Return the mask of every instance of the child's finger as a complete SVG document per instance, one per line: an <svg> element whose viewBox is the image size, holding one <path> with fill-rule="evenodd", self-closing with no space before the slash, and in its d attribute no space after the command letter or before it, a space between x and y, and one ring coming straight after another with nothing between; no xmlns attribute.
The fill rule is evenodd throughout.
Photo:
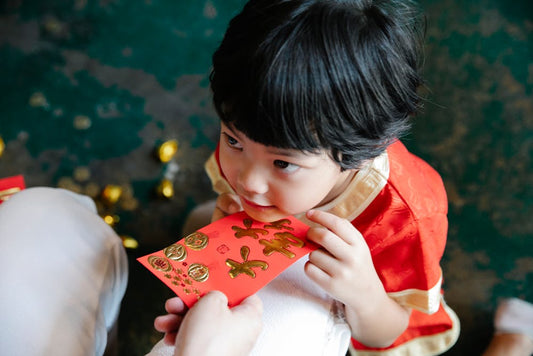
<svg viewBox="0 0 533 356"><path fill-rule="evenodd" d="M306 215L308 219L323 226L338 236L342 238L345 242L349 244L353 244L357 243L357 239L362 238L362 236L358 230L354 228L352 224L348 221L330 213L325 212L318 210L309 210Z"/></svg>
<svg viewBox="0 0 533 356"><path fill-rule="evenodd" d="M339 267L338 268L339 263L337 259L326 250L324 249L317 249L309 254L309 262L311 263L327 274L331 276L335 275L335 274Z"/></svg>
<svg viewBox="0 0 533 356"><path fill-rule="evenodd" d="M211 220L211 222L214 222L227 216L227 214L217 207L215 207Z"/></svg>
<svg viewBox="0 0 533 356"><path fill-rule="evenodd" d="M340 259L349 257L349 250L346 242L343 238L338 236L325 228L319 227L313 227L308 230L307 234L307 238L311 241L315 243L320 246L330 254L330 255Z"/></svg>
<svg viewBox="0 0 533 356"><path fill-rule="evenodd" d="M327 273L323 270L311 262L309 260L305 265L304 270L307 276L319 286L326 290L332 277Z"/></svg>
<svg viewBox="0 0 533 356"><path fill-rule="evenodd" d="M223 193L218 196L216 203L216 207L227 215L231 214L236 213L242 210L241 204L239 199L237 195L227 193Z"/></svg>

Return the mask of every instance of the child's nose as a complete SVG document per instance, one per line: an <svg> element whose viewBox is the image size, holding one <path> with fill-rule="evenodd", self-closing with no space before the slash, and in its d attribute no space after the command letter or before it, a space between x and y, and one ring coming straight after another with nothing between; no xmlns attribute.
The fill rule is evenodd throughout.
<svg viewBox="0 0 533 356"><path fill-rule="evenodd" d="M238 183L243 190L248 193L257 194L263 194L267 192L268 188L268 184L266 179L266 175L260 168L253 164L244 164L240 171L238 179Z"/></svg>

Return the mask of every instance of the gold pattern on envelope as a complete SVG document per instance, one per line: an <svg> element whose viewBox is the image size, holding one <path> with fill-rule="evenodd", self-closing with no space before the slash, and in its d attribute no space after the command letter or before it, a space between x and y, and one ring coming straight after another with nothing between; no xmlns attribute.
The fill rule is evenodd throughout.
<svg viewBox="0 0 533 356"><path fill-rule="evenodd" d="M154 269L165 272L168 272L172 270L172 266L169 261L165 258L157 256L151 256L149 257L148 258L148 262Z"/></svg>
<svg viewBox="0 0 533 356"><path fill-rule="evenodd" d="M263 252L265 256L269 256L276 252L282 253L284 255L290 258L294 258L295 254L287 249L291 246L295 246L301 248L306 244L302 240L292 234L288 232L280 232L274 234L275 239L269 240L263 239L259 240L259 243L265 246Z"/></svg>
<svg viewBox="0 0 533 356"><path fill-rule="evenodd" d="M253 220L249 219L244 219L243 222L245 228L240 227L236 226L232 226L232 230L237 231L234 235L235 237L240 238L247 236L256 239L258 238L258 234L264 235L268 235L268 231L264 229L258 228L252 228Z"/></svg>
<svg viewBox="0 0 533 356"><path fill-rule="evenodd" d="M209 271L208 267L202 264L198 263L194 263L189 266L188 271L188 275L194 280L198 282L204 282L208 279L209 275Z"/></svg>
<svg viewBox="0 0 533 356"><path fill-rule="evenodd" d="M292 231L295 229L291 227L290 227L291 221L288 219L282 219L270 223L270 224L265 225L263 226L267 229L276 229L281 230L285 229L286 230Z"/></svg>
<svg viewBox="0 0 533 356"><path fill-rule="evenodd" d="M197 231L193 233L184 238L184 242L186 246L194 250L198 251L204 249L208 244L209 239L207 235L201 232Z"/></svg>
<svg viewBox="0 0 533 356"><path fill-rule="evenodd" d="M248 258L250 250L248 246L242 246L240 252L243 261L244 262L240 263L231 259L226 259L226 265L232 269L228 272L231 278L234 278L243 273L251 277L252 278L256 278L256 273L252 268L256 267L260 267L262 270L266 270L268 267L268 263L264 261L258 260L254 260L248 261Z"/></svg>
<svg viewBox="0 0 533 356"><path fill-rule="evenodd" d="M166 257L172 260L177 261L183 261L187 256L187 251L185 247L182 245L177 243L169 246L163 250L164 253Z"/></svg>

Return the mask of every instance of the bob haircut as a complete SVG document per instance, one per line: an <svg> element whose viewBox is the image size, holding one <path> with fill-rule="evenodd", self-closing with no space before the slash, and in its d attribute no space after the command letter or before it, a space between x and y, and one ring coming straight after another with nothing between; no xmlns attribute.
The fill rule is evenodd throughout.
<svg viewBox="0 0 533 356"><path fill-rule="evenodd" d="M409 128L409 116L417 111L420 101L416 90L423 82L418 72L420 43L423 36L417 9L410 1L334 0L250 0L231 22L219 47L213 55L213 68L210 78L214 104L218 114L224 123L239 130L252 140L264 145L313 153L325 148L342 169L360 168L364 161L375 158Z"/></svg>

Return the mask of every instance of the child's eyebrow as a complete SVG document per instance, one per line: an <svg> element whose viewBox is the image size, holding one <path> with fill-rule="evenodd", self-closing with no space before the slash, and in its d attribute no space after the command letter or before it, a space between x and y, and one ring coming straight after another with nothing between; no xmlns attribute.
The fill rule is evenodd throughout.
<svg viewBox="0 0 533 356"><path fill-rule="evenodd" d="M225 125L226 129L234 136L238 139L240 139L239 135L234 129L234 128L228 125ZM224 131L223 129L223 133L228 134Z"/></svg>
<svg viewBox="0 0 533 356"><path fill-rule="evenodd" d="M305 155L305 154L297 150L288 149L284 149L273 147L267 147L267 152L271 154L289 157L294 158L300 158Z"/></svg>

